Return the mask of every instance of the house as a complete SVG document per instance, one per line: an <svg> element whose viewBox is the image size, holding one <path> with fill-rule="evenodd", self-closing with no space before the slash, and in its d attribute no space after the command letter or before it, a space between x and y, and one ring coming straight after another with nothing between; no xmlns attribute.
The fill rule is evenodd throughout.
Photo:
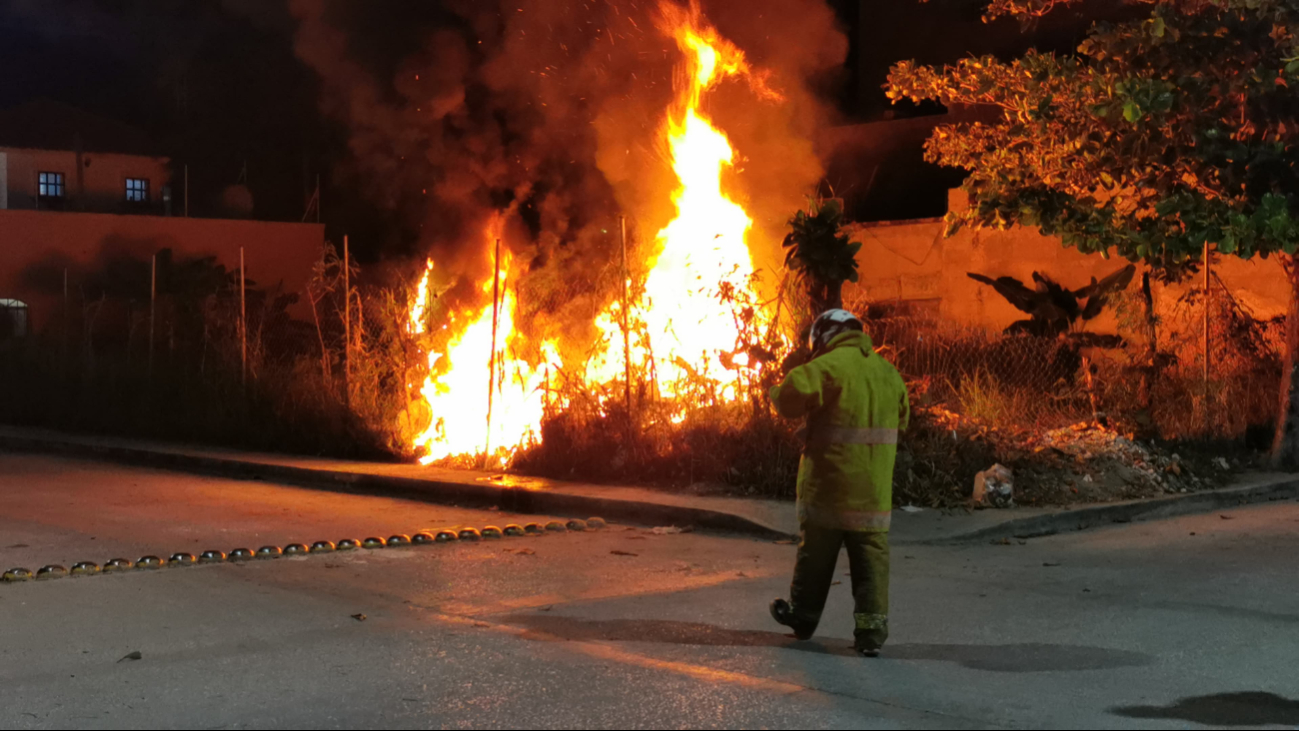
<svg viewBox="0 0 1299 731"><path fill-rule="evenodd" d="M56 102L38 101L0 113L0 210L39 210L166 215L171 209L171 160L160 154L145 132Z"/></svg>
<svg viewBox="0 0 1299 731"><path fill-rule="evenodd" d="M324 227L320 224L184 217L183 180L177 201L173 200L172 163L141 130L54 102L35 102L0 113L0 340L42 332L67 317L68 304L82 294L84 282L100 279L126 261L147 262L164 249L180 260L213 257L229 271L238 270L242 256L249 281L269 291L302 296L324 246ZM147 284L129 296L146 302L150 295ZM299 317L310 311L301 303L292 312Z"/></svg>

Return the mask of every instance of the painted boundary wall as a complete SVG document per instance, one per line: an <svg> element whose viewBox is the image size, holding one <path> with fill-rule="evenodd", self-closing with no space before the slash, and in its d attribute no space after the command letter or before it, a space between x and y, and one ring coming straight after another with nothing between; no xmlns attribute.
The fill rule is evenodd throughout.
<svg viewBox="0 0 1299 731"><path fill-rule="evenodd" d="M71 286L75 287L78 274L101 271L115 260L130 258L145 261L162 249L171 249L178 258L215 257L230 270L238 270L240 247L244 247L248 277L259 289L299 294L299 303L290 311L297 317L309 316L305 292L314 263L320 258L324 244L323 225L253 221L15 210L0 210L0 299L16 299L29 304L32 329L37 331L62 311L62 270L68 269Z"/></svg>
<svg viewBox="0 0 1299 731"><path fill-rule="evenodd" d="M943 236L945 224L939 219L853 225L852 238L864 244L858 256L860 283L845 287L845 299L906 303L920 311L936 313L941 320L952 324L1000 330L1025 316L989 287L967 277L969 271L993 277L1012 276L1031 287L1034 270L1049 276L1070 288L1081 287L1093 277L1101 278L1127 263L1121 259L1081 254L1076 249L1063 247L1058 238L1043 236L1034 229L1018 228L1006 231L963 231L948 239ZM1228 255L1215 261L1214 271L1234 296L1261 320L1284 315L1291 291L1278 259L1244 261ZM1189 286L1200 287L1198 276L1194 283L1155 288L1157 309L1164 312ZM1116 324L1112 312L1095 319L1087 329L1099 332L1112 332ZM967 205L964 191L952 190L949 196L949 207L958 210Z"/></svg>

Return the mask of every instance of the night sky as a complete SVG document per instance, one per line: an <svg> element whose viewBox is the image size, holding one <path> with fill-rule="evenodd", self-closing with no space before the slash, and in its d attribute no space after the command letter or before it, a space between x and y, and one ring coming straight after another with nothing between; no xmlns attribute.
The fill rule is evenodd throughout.
<svg viewBox="0 0 1299 731"><path fill-rule="evenodd" d="M298 221L317 173L325 180L324 216L333 237L347 231L364 243L360 254L373 256L401 235L381 210L364 200L352 182L332 174L346 155L347 132L319 112L317 78L293 54L294 23L281 0L0 0L0 65L0 109L45 97L136 125L151 134L178 164L189 163L193 192L191 204L196 216L213 209L223 187L237 182L246 162L257 218ZM836 102L845 122L879 120L890 114L931 113L938 110L892 109L880 89L891 63L906 58L941 64L974 53L1018 54L1030 45L1065 51L1075 46L1090 21L1079 12L1067 12L1028 29L1011 20L985 26L980 20L980 3L967 0L933 0L926 5L910 0L832 0L852 43L844 73L821 83L819 91ZM401 59L420 46L433 30L457 23L455 17L430 0L330 0L349 34L353 55L367 63L378 78L389 78Z"/></svg>

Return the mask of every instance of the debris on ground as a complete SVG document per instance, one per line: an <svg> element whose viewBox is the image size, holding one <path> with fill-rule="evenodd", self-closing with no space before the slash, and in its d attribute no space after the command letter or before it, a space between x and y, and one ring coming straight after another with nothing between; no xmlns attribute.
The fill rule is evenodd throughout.
<svg viewBox="0 0 1299 731"><path fill-rule="evenodd" d="M367 620L367 616L361 612L360 614L356 614L350 615L353 619L359 622L363 622Z"/></svg>
<svg viewBox="0 0 1299 731"><path fill-rule="evenodd" d="M139 651L133 651L117 661L119 663L126 661L137 661L142 659L142 653Z"/></svg>
<svg viewBox="0 0 1299 731"><path fill-rule="evenodd" d="M1014 508L1013 472L1001 464L995 464L988 469L980 472L975 476L972 497L972 502L976 505L997 508Z"/></svg>
<svg viewBox="0 0 1299 731"><path fill-rule="evenodd" d="M950 510L981 502L974 494L976 477L994 463L1013 472L1013 499L1016 506L1049 506L1129 500L1210 490L1226 484L1243 466L1220 454L1221 450L1191 449L1183 455L1153 441L1139 440L1117 428L1090 421L1054 428L997 427L939 406L917 406L912 425L899 448L894 491L896 503Z"/></svg>

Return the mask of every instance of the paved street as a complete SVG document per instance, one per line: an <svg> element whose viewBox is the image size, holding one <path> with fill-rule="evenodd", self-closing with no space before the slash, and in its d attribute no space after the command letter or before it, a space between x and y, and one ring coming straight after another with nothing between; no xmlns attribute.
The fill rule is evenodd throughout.
<svg viewBox="0 0 1299 731"><path fill-rule="evenodd" d="M894 548L893 637L879 660L862 660L849 651L852 613L846 575L832 593L826 621L814 642L797 643L769 621L765 605L787 588L794 547L746 538L698 534L665 535L615 525L604 531L354 553L0 586L0 728L675 727L895 728L1299 726L1299 692L1294 671L1299 642L1298 505L1292 502L1003 545ZM459 525L496 525L542 519L42 457L0 454L0 569L89 560L386 535Z"/></svg>

